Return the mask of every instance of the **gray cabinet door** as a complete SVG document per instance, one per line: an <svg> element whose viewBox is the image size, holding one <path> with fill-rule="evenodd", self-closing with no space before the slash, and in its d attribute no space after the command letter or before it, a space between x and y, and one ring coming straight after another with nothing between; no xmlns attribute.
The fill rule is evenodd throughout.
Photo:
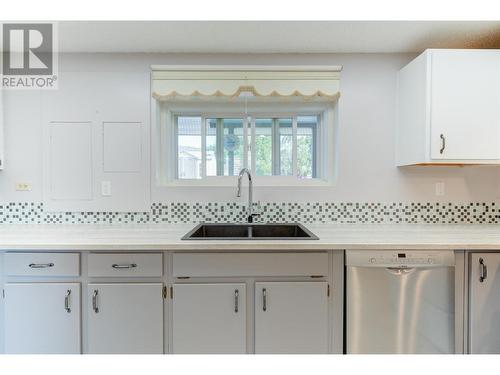
<svg viewBox="0 0 500 375"><path fill-rule="evenodd" d="M328 284L324 282L256 282L255 287L255 353L262 354L266 353L287 354L320 354L328 352L328 299L327 292Z"/></svg>
<svg viewBox="0 0 500 375"><path fill-rule="evenodd" d="M242 283L201 283L199 284L174 284L173 291L173 354L246 354L246 285Z"/></svg>
<svg viewBox="0 0 500 375"><path fill-rule="evenodd" d="M80 284L76 283L7 283L5 287L5 351L9 354L81 354L80 319Z"/></svg>
<svg viewBox="0 0 500 375"><path fill-rule="evenodd" d="M88 335L89 354L163 354L163 306L162 283L120 283L96 284L88 284L88 304L89 308Z"/></svg>
<svg viewBox="0 0 500 375"><path fill-rule="evenodd" d="M472 253L470 260L469 301L469 352L474 354L489 353L500 354L500 253Z"/></svg>

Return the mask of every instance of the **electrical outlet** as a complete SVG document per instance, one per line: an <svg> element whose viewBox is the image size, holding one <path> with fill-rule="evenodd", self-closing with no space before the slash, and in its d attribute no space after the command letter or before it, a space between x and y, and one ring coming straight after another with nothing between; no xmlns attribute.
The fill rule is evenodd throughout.
<svg viewBox="0 0 500 375"><path fill-rule="evenodd" d="M443 182L437 182L435 185L435 195L438 196L444 196L445 194L445 183Z"/></svg>
<svg viewBox="0 0 500 375"><path fill-rule="evenodd" d="M31 185L32 184L23 182L19 182L15 184L15 190L18 191L31 191Z"/></svg>
<svg viewBox="0 0 500 375"><path fill-rule="evenodd" d="M102 196L111 196L111 182L109 181L102 181L101 184L101 192Z"/></svg>

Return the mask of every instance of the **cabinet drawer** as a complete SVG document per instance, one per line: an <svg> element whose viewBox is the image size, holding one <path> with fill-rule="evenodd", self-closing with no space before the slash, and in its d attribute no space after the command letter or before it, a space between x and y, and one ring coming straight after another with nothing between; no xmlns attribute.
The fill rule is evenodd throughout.
<svg viewBox="0 0 500 375"><path fill-rule="evenodd" d="M161 253L150 254L134 253L104 254L96 254L90 253L88 259L88 275L91 277L161 277L163 273L162 257Z"/></svg>
<svg viewBox="0 0 500 375"><path fill-rule="evenodd" d="M48 276L61 277L80 276L80 264L79 253L5 253L5 273L9 276Z"/></svg>
<svg viewBox="0 0 500 375"><path fill-rule="evenodd" d="M268 276L326 276L328 273L328 253L322 253L205 253L173 254L173 271L174 277L235 277Z"/></svg>

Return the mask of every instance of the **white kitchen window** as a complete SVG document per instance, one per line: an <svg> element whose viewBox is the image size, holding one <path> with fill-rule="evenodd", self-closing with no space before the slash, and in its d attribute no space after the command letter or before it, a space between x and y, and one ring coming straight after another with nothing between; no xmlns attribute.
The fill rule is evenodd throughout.
<svg viewBox="0 0 500 375"><path fill-rule="evenodd" d="M298 178L318 178L318 163L320 150L318 137L321 133L320 115L292 115L285 117L261 116L222 117L216 115L200 116L176 114L174 118L174 139L176 144L175 163L177 167L175 179L202 179L206 177L229 176L236 176L242 168L246 167L252 170L255 176L292 176Z"/></svg>
<svg viewBox="0 0 500 375"><path fill-rule="evenodd" d="M220 186L233 185L242 167L250 169L257 185L303 186L332 184L334 175L335 135L338 92L338 77L329 72L277 71L236 72L230 71L162 71L153 73L153 95L155 99L153 107L157 124L155 137L158 145L157 172L159 184L169 186Z"/></svg>

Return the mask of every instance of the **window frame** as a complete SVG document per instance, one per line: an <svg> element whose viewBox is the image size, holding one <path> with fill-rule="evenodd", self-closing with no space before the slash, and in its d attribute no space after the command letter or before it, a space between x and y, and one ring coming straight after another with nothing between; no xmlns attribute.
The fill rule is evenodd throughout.
<svg viewBox="0 0 500 375"><path fill-rule="evenodd" d="M243 122L243 136L244 140L243 155L243 165L247 165L252 172L255 185L260 186L333 186L335 179L335 157L336 149L334 149L337 118L337 102L331 103L282 104L266 106L255 106L247 109L247 113L241 108L233 108L229 105L204 105L188 103L156 102L155 106L157 126L157 133L160 138L157 143L158 148L156 174L158 186L234 186L237 176L206 176L206 118L241 118ZM292 175L279 175L257 176L255 172L255 157L253 157L249 166L248 159L249 147L255 151L255 122L256 118L292 118L292 164L293 168ZM200 116L202 123L201 135L202 159L201 165L202 171L200 179L178 179L177 135L176 116ZM297 120L297 116L318 116L318 127L321 133L315 140L317 142L316 153L313 157L316 163L316 175L321 177L305 178L298 178L297 173ZM251 121L246 120L250 115Z"/></svg>

